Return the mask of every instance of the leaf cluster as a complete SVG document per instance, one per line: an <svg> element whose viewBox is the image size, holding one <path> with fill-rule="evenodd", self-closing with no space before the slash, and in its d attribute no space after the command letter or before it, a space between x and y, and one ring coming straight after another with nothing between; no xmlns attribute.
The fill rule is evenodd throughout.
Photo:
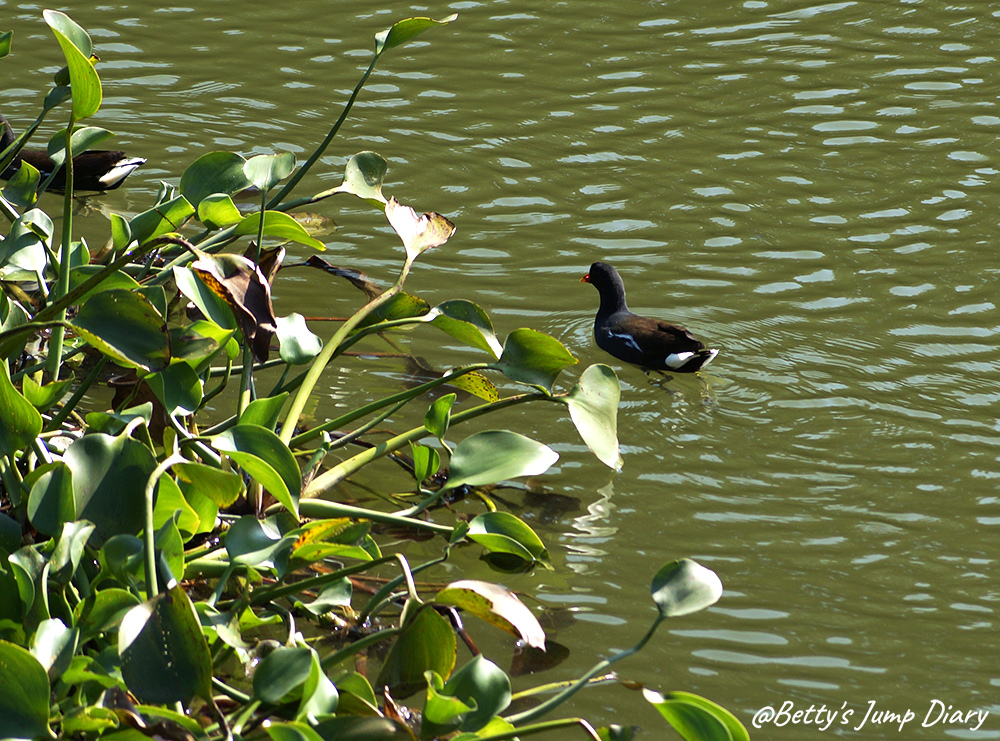
<svg viewBox="0 0 1000 741"><path fill-rule="evenodd" d="M485 309L459 298L433 306L402 289L415 260L447 243L456 230L451 220L383 196L386 160L374 152L358 152L347 162L341 186L292 200L293 192L336 135L378 59L419 33L455 19L408 18L377 35L373 59L328 135L304 163L284 152L247 158L232 152L210 152L187 167L176 188L163 185L152 207L130 218L114 215L106 250L73 238L73 156L111 133L76 125L100 109L102 90L89 35L65 14L43 13L67 61L35 122L0 157L4 171L46 116L70 99L68 123L50 149L68 169L61 232L37 201L48 185L26 164L0 192L0 213L11 223L0 247L0 720L2 738L325 739L508 739L573 725L592 738L631 738L629 728L594 729L581 718L547 718L566 698L602 679L611 665L641 648L663 620L706 608L722 596L716 574L685 558L659 570L650 590L658 615L644 639L541 700L551 687L513 693L510 676L480 651L462 622L468 615L512 636L530 653L557 652L531 609L501 584L464 578L438 585L416 580L446 562L455 548L479 548L490 566L506 573L551 566L544 542L522 519L497 507L492 487L547 471L560 457L551 447L507 429L461 434L463 423L517 405L538 404L564 412L597 458L611 468L621 467L617 435L618 379L608 366L592 365L560 391L561 377L577 360L557 339L526 327L498 339ZM275 316L270 294L289 241L324 251L294 212L340 193L363 199L385 218L403 247L398 278L385 290L361 274L314 257L305 264L360 288L365 301L323 342L299 315ZM358 342L378 337L396 347L393 332L423 324L483 354L482 361L434 372L410 387L322 421L306 419L324 373ZM745 739L747 731L727 710L695 694L645 691L644 695L685 739ZM411 480L410 491L382 497L387 506L373 508L337 501L343 486L372 464L386 460L402 462ZM416 565L392 547L400 534L436 540L441 554ZM370 441L369 433L409 404L425 409L422 424ZM85 399L103 386L117 389L111 410L88 409ZM471 495L486 506L482 513L460 518L449 505ZM249 190L260 204L247 213L236 199ZM269 367L281 376L269 391L261 390ZM11 51L11 34L0 34L0 58ZM458 667L460 641L473 656ZM423 701L411 709L401 703L418 692Z"/></svg>

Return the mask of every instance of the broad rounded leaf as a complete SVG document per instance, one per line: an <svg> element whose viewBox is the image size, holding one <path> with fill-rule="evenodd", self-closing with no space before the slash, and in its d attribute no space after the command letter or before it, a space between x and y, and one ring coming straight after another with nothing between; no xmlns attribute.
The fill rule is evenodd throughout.
<svg viewBox="0 0 1000 741"><path fill-rule="evenodd" d="M113 289L95 294L85 302L71 324L87 341L119 363L152 372L165 368L170 358L169 334L163 319L149 301L137 293L129 290Z"/></svg>
<svg viewBox="0 0 1000 741"><path fill-rule="evenodd" d="M243 219L243 215L236 206L229 194L220 193L204 196L200 201L197 208L198 219L209 229L219 229L239 222Z"/></svg>
<svg viewBox="0 0 1000 741"><path fill-rule="evenodd" d="M516 516L505 512L489 512L472 519L466 534L468 538L483 546L493 553L508 554L529 561L537 561L548 563L549 555L542 541L529 526Z"/></svg>
<svg viewBox="0 0 1000 741"><path fill-rule="evenodd" d="M447 619L426 605L406 626L393 645L383 665L375 685L387 685L395 697L403 697L423 687L425 683L425 671L432 670L442 676L449 676L455 664L457 646L455 633Z"/></svg>
<svg viewBox="0 0 1000 741"><path fill-rule="evenodd" d="M313 248L319 251L326 251L326 245L310 235L302 225L288 214L278 211L264 211L263 222L263 235L297 242ZM234 233L238 235L250 235L255 236L259 233L261 221L261 212L257 211L247 216L238 225Z"/></svg>
<svg viewBox="0 0 1000 741"><path fill-rule="evenodd" d="M227 507L235 503L244 488L242 479L236 471L230 470L223 470L201 463L190 462L175 464L172 469L178 480L189 485L202 495L208 498L219 507Z"/></svg>
<svg viewBox="0 0 1000 741"><path fill-rule="evenodd" d="M715 741L750 741L749 733L739 720L729 711L713 702L695 694L684 692L673 692L662 694L644 687L642 692L645 699L656 707L663 717L686 739Z"/></svg>
<svg viewBox="0 0 1000 741"><path fill-rule="evenodd" d="M540 386L550 391L557 376L565 368L578 362L576 358L555 338L532 329L523 328L515 330L508 335L499 361L493 366L514 381L527 384Z"/></svg>
<svg viewBox="0 0 1000 741"><path fill-rule="evenodd" d="M450 475L443 488L448 489L463 485L478 486L495 483L515 477L542 474L558 460L559 455L549 447L517 433L505 430L477 432L464 440L457 446L450 462Z"/></svg>
<svg viewBox="0 0 1000 741"><path fill-rule="evenodd" d="M562 398L569 408L571 417L581 437L598 459L615 470L620 470L622 465L617 434L617 414L620 398L620 385L616 374L609 366L600 364L588 367L568 395Z"/></svg>
<svg viewBox="0 0 1000 741"><path fill-rule="evenodd" d="M286 317L276 317L276 334L279 340L280 356L284 362L294 365L309 363L322 350L323 342L319 337L310 331L303 316L297 313L293 313Z"/></svg>
<svg viewBox="0 0 1000 741"><path fill-rule="evenodd" d="M279 182L290 175L295 167L295 157L293 153L284 152L276 154L264 154L255 156L246 161L244 165L244 174L257 188L265 192L271 189Z"/></svg>
<svg viewBox="0 0 1000 741"><path fill-rule="evenodd" d="M446 218L436 213L425 213L419 217L411 207L400 204L395 198L391 198L385 208L386 217L394 230L403 242L408 259L412 261L422 252L445 243L455 233L455 225Z"/></svg>
<svg viewBox="0 0 1000 741"><path fill-rule="evenodd" d="M660 612L661 617L673 617L686 615L706 608L718 601L723 591L723 585L715 572L702 566L693 560L685 558L665 564L654 577L651 588L652 597Z"/></svg>
<svg viewBox="0 0 1000 741"><path fill-rule="evenodd" d="M51 679L57 679L68 667L78 644L79 638L79 631L75 628L69 628L59 619L47 619L40 623L31 641L31 652L46 670Z"/></svg>
<svg viewBox="0 0 1000 741"><path fill-rule="evenodd" d="M46 670L27 649L0 639L0 687L5 688L0 694L0 716L3 720L3 735L7 738L33 739L38 738L56 738L48 725L50 685Z"/></svg>
<svg viewBox="0 0 1000 741"><path fill-rule="evenodd" d="M301 472L293 454L274 432L257 425L239 424L211 439L215 448L226 453L269 491L285 507L297 515L299 495L302 487Z"/></svg>
<svg viewBox="0 0 1000 741"><path fill-rule="evenodd" d="M467 715L459 728L464 731L477 731L485 726L490 719L498 715L509 706L511 699L511 683L506 673L482 655L477 655L455 672L444 685L443 693L457 698L467 703L476 705L476 709Z"/></svg>
<svg viewBox="0 0 1000 741"><path fill-rule="evenodd" d="M313 659L314 652L307 648L299 648L279 647L261 659L254 673L253 682L254 697L264 702L277 705L287 701L286 698L299 690L309 677ZM299 698L297 693L294 698Z"/></svg>
<svg viewBox="0 0 1000 741"><path fill-rule="evenodd" d="M174 416L184 416L192 414L200 407L203 396L202 381L187 362L175 362L158 372L146 377L146 381L169 415Z"/></svg>
<svg viewBox="0 0 1000 741"><path fill-rule="evenodd" d="M237 153L222 151L215 151L201 156L187 168L181 177L179 187L181 193L193 207L197 208L203 199L214 194L222 194L233 195L251 186L251 182L244 172L246 160Z"/></svg>
<svg viewBox="0 0 1000 741"><path fill-rule="evenodd" d="M495 335L491 320L484 310L472 302L460 299L445 302L431 309L428 315L430 323L455 338L468 345L482 349L492 354L494 358L499 358L503 349Z"/></svg>
<svg viewBox="0 0 1000 741"><path fill-rule="evenodd" d="M452 583L439 592L434 599L435 604L449 605L462 609L505 631L519 636L529 645L535 648L544 649L545 641L544 631L532 612L512 592L499 585L479 580L461 580Z"/></svg>
<svg viewBox="0 0 1000 741"><path fill-rule="evenodd" d="M184 590L175 582L168 590L130 610L123 619L119 631L118 649L122 659L122 675L130 691L143 702L157 704L180 702L187 704L195 697L211 700L212 662L211 654L194 607Z"/></svg>
<svg viewBox="0 0 1000 741"><path fill-rule="evenodd" d="M424 427L433 435L439 438L443 438L446 434L450 423L452 408L457 398L456 394L452 393L441 397L433 402L425 415L424 422Z"/></svg>
<svg viewBox="0 0 1000 741"><path fill-rule="evenodd" d="M71 139L71 145L74 157L89 149L93 148L99 144L115 136L113 132L97 127L76 127L73 132ZM52 136L47 145L47 152L56 166L62 165L65 160L65 142L66 130L64 129Z"/></svg>
<svg viewBox="0 0 1000 741"><path fill-rule="evenodd" d="M74 498L71 469L61 460L40 467L30 475L31 488L28 500L27 514L31 523L39 532L53 536L61 532L63 524L77 519L75 498Z"/></svg>
<svg viewBox="0 0 1000 741"><path fill-rule="evenodd" d="M371 151L364 151L351 156L345 167L343 183L330 193L344 192L352 194L370 202L382 209L387 202L382 192L382 186L387 170L387 161L380 155Z"/></svg>
<svg viewBox="0 0 1000 741"><path fill-rule="evenodd" d="M183 195L156 206L133 217L128 223L131 238L142 244L153 238L172 232L178 231L195 212L194 206Z"/></svg>

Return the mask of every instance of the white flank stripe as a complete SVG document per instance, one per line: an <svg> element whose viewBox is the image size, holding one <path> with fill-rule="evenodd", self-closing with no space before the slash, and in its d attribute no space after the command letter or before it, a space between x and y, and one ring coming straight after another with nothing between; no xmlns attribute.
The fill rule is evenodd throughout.
<svg viewBox="0 0 1000 741"><path fill-rule="evenodd" d="M609 337L623 340L633 349L638 352L642 352L642 349L631 335L627 334L617 334L612 332L608 332Z"/></svg>

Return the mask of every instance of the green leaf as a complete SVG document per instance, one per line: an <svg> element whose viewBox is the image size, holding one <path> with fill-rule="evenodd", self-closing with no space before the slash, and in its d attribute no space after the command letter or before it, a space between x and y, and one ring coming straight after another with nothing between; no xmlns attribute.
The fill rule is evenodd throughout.
<svg viewBox="0 0 1000 741"><path fill-rule="evenodd" d="M387 161L380 155L371 151L363 151L352 156L348 161L345 167L342 185L318 195L317 198L342 192L352 194L370 203L378 208L382 209L387 202L382 192L383 181L387 172Z"/></svg>
<svg viewBox="0 0 1000 741"><path fill-rule="evenodd" d="M119 630L118 647L122 660L121 672L129 690L143 702L154 704L189 703L195 696L211 702L212 659L199 619L192 603L182 588L174 582L166 591L130 610L123 619Z"/></svg>
<svg viewBox="0 0 1000 741"><path fill-rule="evenodd" d="M578 362L576 358L555 338L532 329L523 328L515 330L508 335L500 359L493 367L501 372L513 381L542 387L550 392L555 379L563 369Z"/></svg>
<svg viewBox="0 0 1000 741"><path fill-rule="evenodd" d="M81 304L91 297L103 291L112 289L135 290L140 288L140 284L133 278L123 271L116 271L106 276L99 285L81 296L76 303ZM104 270L104 266L96 264L90 265L80 265L73 268L70 272L70 290L74 289L96 274Z"/></svg>
<svg viewBox="0 0 1000 741"><path fill-rule="evenodd" d="M445 25L457 19L457 14L453 14L443 19L437 21L427 17L417 17L405 19L395 23L390 28L376 34L375 54L380 55L386 50L405 43L415 36L436 25Z"/></svg>
<svg viewBox="0 0 1000 741"><path fill-rule="evenodd" d="M94 114L100 108L102 97L101 83L96 70L89 60L93 52L90 38L83 29L63 13L51 10L44 10L43 17L52 30L61 48L66 59L71 81L73 105L73 115L76 120L82 120Z"/></svg>
<svg viewBox="0 0 1000 741"><path fill-rule="evenodd" d="M5 688L0 694L0 715L3 719L5 738L18 739L57 738L48 726L50 685L46 670L30 652L12 643L0 639L0 687Z"/></svg>
<svg viewBox="0 0 1000 741"><path fill-rule="evenodd" d="M86 435L72 443L64 455L64 462L71 468L77 516L95 523L100 538L106 539L118 533L135 534L141 530L144 518L145 488L148 478L156 467L156 462L148 448L136 441L123 436L113 437L99 433Z"/></svg>
<svg viewBox="0 0 1000 741"><path fill-rule="evenodd" d="M293 313L286 317L276 317L276 334L279 340L280 356L283 361L292 365L300 365L310 362L322 350L323 342L319 337L310 331L303 316L297 313Z"/></svg>
<svg viewBox="0 0 1000 741"><path fill-rule="evenodd" d="M505 430L479 432L469 436L456 447L450 462L450 475L443 488L450 489L463 485L478 486L495 483L520 476L540 475L549 469L559 458L558 454L549 447L517 433Z"/></svg>
<svg viewBox="0 0 1000 741"><path fill-rule="evenodd" d="M146 381L164 407L167 414L174 416L184 416L193 414L200 407L203 396L202 381L187 362L174 362L163 369L146 377Z"/></svg>
<svg viewBox="0 0 1000 741"><path fill-rule="evenodd" d="M498 666L479 654L455 672L444 685L443 692L453 696L476 708L464 718L460 726L461 731L477 731L484 727L493 717L497 716L507 708L511 701L511 685L509 677Z"/></svg>
<svg viewBox="0 0 1000 741"><path fill-rule="evenodd" d="M63 380L51 382L40 386L32 376L24 375L22 383L22 388L25 398L37 409L41 412L45 412L54 406L66 395L76 379L72 376Z"/></svg>
<svg viewBox="0 0 1000 741"><path fill-rule="evenodd" d="M268 490L280 503L297 516L299 495L302 487L301 473L293 454L274 432L257 425L239 424L212 438L212 444L218 450L227 454Z"/></svg>
<svg viewBox="0 0 1000 741"><path fill-rule="evenodd" d="M267 192L279 182L290 175L296 166L295 154L285 152L271 155L262 154L252 157L244 163L244 174L251 183L261 191Z"/></svg>
<svg viewBox="0 0 1000 741"><path fill-rule="evenodd" d="M254 697L268 704L280 705L291 699L298 699L301 695L301 688L308 678L311 670L313 651L308 648L279 647L261 659L254 673L253 680Z"/></svg>
<svg viewBox="0 0 1000 741"><path fill-rule="evenodd" d="M58 679L68 667L78 644L79 636L79 631L74 628L68 628L59 618L42 621L31 640L30 651L45 669L51 680Z"/></svg>
<svg viewBox="0 0 1000 741"><path fill-rule="evenodd" d="M229 507L236 501L243 490L243 481L237 472L230 470L221 470L205 464L191 462L175 464L172 469L178 480L188 485L215 503L218 507Z"/></svg>
<svg viewBox="0 0 1000 741"><path fill-rule="evenodd" d="M153 527L160 531L168 522L173 521L176 515L176 530L184 543L200 531L201 519L198 513L187 501L178 484L168 476L162 476L158 479L153 516ZM183 562L179 566L176 562L169 565L179 578L183 570Z"/></svg>
<svg viewBox="0 0 1000 741"><path fill-rule="evenodd" d="M184 224L195 212L194 206L183 196L179 196L152 208L133 217L129 222L129 228L132 238L140 245L156 237L172 232L179 231Z"/></svg>
<svg viewBox="0 0 1000 741"><path fill-rule="evenodd" d="M81 631L81 645L103 633L116 631L126 612L141 602L128 590L110 587L101 589L74 607L74 623Z"/></svg>
<svg viewBox="0 0 1000 741"><path fill-rule="evenodd" d="M388 685L395 698L404 697L422 688L425 684L425 672L432 670L443 676L449 676L455 664L457 647L455 633L447 619L428 606L423 606L405 626L386 658L376 682L376 686Z"/></svg>
<svg viewBox="0 0 1000 741"><path fill-rule="evenodd" d="M654 577L651 587L652 597L659 610L661 618L682 616L702 610L717 602L723 591L722 583L716 573L689 559L685 558L664 564Z"/></svg>
<svg viewBox="0 0 1000 741"><path fill-rule="evenodd" d="M30 483L30 491L27 512L30 521L38 532L53 536L61 532L63 524L76 520L76 505L73 490L71 470L62 460L42 466L31 473L26 479L25 483Z"/></svg>
<svg viewBox="0 0 1000 741"><path fill-rule="evenodd" d="M37 191L40 179L39 171L30 163L22 161L14 176L10 178L0 192L1 196L15 206L23 210L31 209L37 202Z"/></svg>
<svg viewBox="0 0 1000 741"><path fill-rule="evenodd" d="M40 414L35 408L11 383L6 361L0 360L0 457L6 457L28 447L42 431L43 422Z"/></svg>
<svg viewBox="0 0 1000 741"><path fill-rule="evenodd" d="M13 32L8 31L6 32L0 32L0 58L6 57L10 53L13 34Z"/></svg>
<svg viewBox="0 0 1000 741"><path fill-rule="evenodd" d="M452 408L457 398L456 394L452 393L441 397L433 402L425 415L424 422L424 426L431 434L440 439L444 438L450 425L451 413Z"/></svg>
<svg viewBox="0 0 1000 741"><path fill-rule="evenodd" d="M115 136L113 132L97 127L76 127L73 132L71 145L74 157ZM65 160L66 130L64 129L52 136L47 145L47 151L55 166L61 166Z"/></svg>
<svg viewBox="0 0 1000 741"><path fill-rule="evenodd" d="M427 680L427 693L421 725L421 737L425 739L438 738L445 736L457 729L465 715L474 709L476 705L470 705L455 697L442 692L444 683L441 677L433 671L428 671L425 676Z"/></svg>
<svg viewBox="0 0 1000 741"><path fill-rule="evenodd" d="M230 195L223 193L217 193L203 197L197 207L197 217L209 229L219 229L240 222L243 216L233 201Z"/></svg>
<svg viewBox="0 0 1000 741"><path fill-rule="evenodd" d="M251 182L244 172L246 160L238 154L232 152L216 151L201 156L187 168L180 179L179 188L182 195L197 209L204 198L218 194L233 195L251 186Z"/></svg>
<svg viewBox="0 0 1000 741"><path fill-rule="evenodd" d="M16 280L37 280L37 273L43 273L47 268L46 244L51 244L53 233L53 224L49 216L39 209L27 211L17 218L11 228L7 239L0 243L0 277Z"/></svg>
<svg viewBox="0 0 1000 741"><path fill-rule="evenodd" d="M454 606L476 616L492 625L519 637L532 647L544 650L545 640L544 631L532 612L512 592L499 585L479 580L460 580L450 584L439 592L434 599L435 604Z"/></svg>
<svg viewBox="0 0 1000 741"><path fill-rule="evenodd" d="M274 528L271 520L260 521L256 517L248 515L237 520L226 533L225 542L227 553L232 561L247 565L272 567L280 558L282 551L290 551L294 545L294 537L283 538Z"/></svg>
<svg viewBox="0 0 1000 741"><path fill-rule="evenodd" d="M411 442L411 450L414 466L414 477L418 485L431 476L436 473L440 465L440 457L437 451L433 449L415 442Z"/></svg>
<svg viewBox="0 0 1000 741"><path fill-rule="evenodd" d="M131 242L133 238L131 228L127 219L120 214L113 212L110 219L111 223L112 242L114 251L119 252L128 246Z"/></svg>
<svg viewBox="0 0 1000 741"><path fill-rule="evenodd" d="M615 372L607 365L598 364L588 367L572 390L561 400L568 406L572 420L583 440L598 459L611 468L620 470L622 465L617 434L617 414L620 398L620 384Z"/></svg>
<svg viewBox="0 0 1000 741"><path fill-rule="evenodd" d="M275 431L282 407L288 396L288 392L284 392L276 396L256 399L249 404L238 421L242 424L250 424L262 426L270 430Z"/></svg>
<svg viewBox="0 0 1000 741"><path fill-rule="evenodd" d="M474 303L460 299L445 302L431 309L427 316L430 323L467 345L487 351L495 358L500 358L502 348L495 335L491 320L484 310Z"/></svg>
<svg viewBox="0 0 1000 741"><path fill-rule="evenodd" d="M164 320L148 300L133 291L114 289L95 294L86 301L70 323L88 342L119 363L152 372L166 368L170 358L169 336Z"/></svg>
<svg viewBox="0 0 1000 741"><path fill-rule="evenodd" d="M313 248L319 251L326 251L326 245L310 235L303 226L288 214L278 211L269 210L264 212L263 221L263 235L297 242ZM239 236L246 235L256 236L259 232L261 220L261 212L257 211L247 216L239 223L234 233Z"/></svg>
<svg viewBox="0 0 1000 741"><path fill-rule="evenodd" d="M391 226L403 242L408 260L412 261L424 251L446 243L455 232L455 225L446 218L434 212L426 213L418 217L412 208L402 205L393 196L385 206L385 214Z"/></svg>
<svg viewBox="0 0 1000 741"><path fill-rule="evenodd" d="M655 707L678 733L688 741L750 741L749 733L739 720L729 711L713 702L695 694L684 692L672 692L663 694L644 687L642 696Z"/></svg>
<svg viewBox="0 0 1000 741"><path fill-rule="evenodd" d="M94 524L82 519L77 521L63 523L58 539L49 559L49 573L50 583L54 582L60 585L67 585L75 574L83 556L85 547L94 529Z"/></svg>

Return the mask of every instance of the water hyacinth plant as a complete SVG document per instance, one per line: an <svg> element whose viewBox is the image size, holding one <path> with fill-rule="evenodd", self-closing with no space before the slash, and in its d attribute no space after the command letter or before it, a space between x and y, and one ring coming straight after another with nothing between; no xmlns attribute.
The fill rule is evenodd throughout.
<svg viewBox="0 0 1000 741"><path fill-rule="evenodd" d="M499 340L484 309L459 297L434 306L403 290L410 269L423 252L445 246L456 227L439 213L421 213L382 192L387 161L372 151L351 156L338 188L293 198L301 179L330 145L380 57L417 34L455 19L406 18L376 36L374 57L326 138L301 165L288 152L251 157L214 151L193 162L174 187L164 185L151 208L129 219L112 216L109 249L95 252L73 232L73 156L111 133L78 125L100 109L102 90L89 35L65 14L43 13L67 60L35 121L0 157L4 171L45 118L69 102L68 123L48 147L66 166L61 232L37 203L49 183L24 164L0 192L0 210L8 225L0 250L0 738L321 739L510 739L570 726L589 739L632 738L630 727L595 729L583 718L553 718L559 705L647 643L663 620L702 610L720 599L723 587L715 573L685 558L659 569L650 590L658 615L638 645L602 661L576 681L513 693L510 676L476 648L462 621L470 615L514 636L529 651L545 651L546 635L531 609L500 584L468 578L430 587L421 582L459 546L475 543L493 568L515 572L549 564L545 544L523 520L496 508L484 486L546 471L559 457L550 447L508 429L461 435L462 423L513 406L539 402L566 413L595 457L614 469L621 465L616 429L619 383L610 367L594 364L559 390L575 359L557 339L525 327ZM270 289L289 241L325 250L289 212L338 194L352 194L382 212L404 248L398 278L384 291L359 273L315 256L307 264L353 283L366 301L323 343L299 316L275 317ZM323 421L305 418L325 370L360 340L424 324L482 352L483 358ZM684 739L747 739L746 730L729 711L695 694L644 690L644 696ZM399 460L412 478L412 490L385 510L335 501L338 486L379 460ZM382 547L402 533L436 540L440 555L418 563ZM370 442L367 434L409 404L425 409L422 424ZM465 521L440 505L474 491L486 510ZM114 379L118 393L112 409L86 409L84 396ZM259 195L260 207L243 213L232 199L249 188ZM259 382L262 368L280 368L280 380L266 393ZM522 392L502 397L494 377L522 386ZM11 51L10 33L0 35L0 58ZM460 391L479 401L467 407L456 402ZM461 638L472 657L459 664Z"/></svg>

